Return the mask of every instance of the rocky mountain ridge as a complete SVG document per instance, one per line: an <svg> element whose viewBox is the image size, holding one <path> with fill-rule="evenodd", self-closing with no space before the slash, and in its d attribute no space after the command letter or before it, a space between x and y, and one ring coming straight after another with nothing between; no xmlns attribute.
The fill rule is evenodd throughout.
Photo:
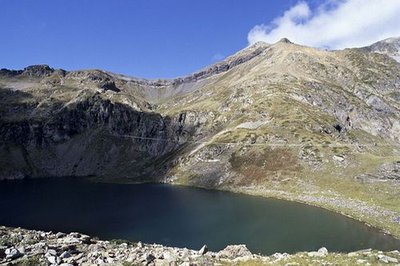
<svg viewBox="0 0 400 266"><path fill-rule="evenodd" d="M284 39L274 44L257 43L222 61L186 77L169 80L143 80L99 70L66 71L53 69L48 66L32 66L18 71L0 69L0 179L53 176L92 176L96 181L113 182L142 182L153 181L229 190L301 201L344 213L400 236L400 200L397 196L400 186L398 173L400 128L400 64L386 55L365 49L347 49L339 51L326 51L298 45Z"/></svg>

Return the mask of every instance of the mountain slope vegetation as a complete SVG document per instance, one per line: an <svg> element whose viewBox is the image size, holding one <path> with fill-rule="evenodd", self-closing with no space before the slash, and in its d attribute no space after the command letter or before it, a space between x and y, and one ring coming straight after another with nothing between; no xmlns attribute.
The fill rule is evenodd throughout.
<svg viewBox="0 0 400 266"><path fill-rule="evenodd" d="M298 45L284 39L274 44L257 43L217 63L189 76L170 80L149 80L134 78L99 70L66 71L53 69L44 65L27 67L23 70L0 69L0 179L11 179L28 177L91 176L97 181L114 182L163 182L227 190L299 201L323 207L343 213L400 236L400 146L400 64L394 59L396 52L375 44L368 48L327 51ZM398 38L389 44L398 43Z"/></svg>

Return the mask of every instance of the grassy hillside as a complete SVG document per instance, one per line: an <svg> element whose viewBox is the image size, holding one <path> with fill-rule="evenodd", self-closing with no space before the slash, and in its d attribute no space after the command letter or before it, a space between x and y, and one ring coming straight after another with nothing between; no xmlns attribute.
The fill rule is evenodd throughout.
<svg viewBox="0 0 400 266"><path fill-rule="evenodd" d="M98 180L117 182L134 182L157 181L227 190L299 201L327 208L356 218L400 237L400 152L398 143L400 135L399 108L400 64L387 56L359 49L332 51L319 50L286 42L271 45L259 43L190 76L173 80L146 81L97 70L69 72L38 66L20 71L1 70L0 75L0 179L48 176L93 176Z"/></svg>

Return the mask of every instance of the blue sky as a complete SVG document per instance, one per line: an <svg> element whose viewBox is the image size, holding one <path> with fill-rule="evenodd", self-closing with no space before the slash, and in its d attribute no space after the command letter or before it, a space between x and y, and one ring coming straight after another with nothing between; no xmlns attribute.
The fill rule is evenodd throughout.
<svg viewBox="0 0 400 266"><path fill-rule="evenodd" d="M247 46L247 34L254 25L265 22L278 15L297 1L229 0L205 0L199 1L177 0L20 0L0 0L1 17L0 68L20 69L33 64L48 64L53 67L70 70L77 69L97 68L130 75L149 78L174 77L191 73L223 57L231 54Z"/></svg>
<svg viewBox="0 0 400 266"><path fill-rule="evenodd" d="M181 76L195 71L243 48L254 41L263 40L271 42L284 36L291 36L300 43L314 45L307 40L321 40L313 46L329 46L339 40L332 38L324 42L324 34L315 33L314 18L320 20L335 11L333 5L325 5L332 2L346 7L343 2L375 2L382 6L391 1L398 7L399 0L316 0L301 1L293 0L205 0L199 1L177 0L9 0L0 0L0 22L1 28L0 51L0 68L20 69L33 64L47 64L53 67L71 70L97 68L134 76L149 78L167 78ZM332 25L338 17L327 17L324 24ZM300 37L293 33L303 30ZM375 10L371 13L385 16ZM314 36L303 40L301 36Z"/></svg>

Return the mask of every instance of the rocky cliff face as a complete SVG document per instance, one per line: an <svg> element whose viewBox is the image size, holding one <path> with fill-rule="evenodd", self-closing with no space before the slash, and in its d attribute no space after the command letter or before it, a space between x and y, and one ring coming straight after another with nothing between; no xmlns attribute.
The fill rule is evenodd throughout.
<svg viewBox="0 0 400 266"><path fill-rule="evenodd" d="M399 141L400 137L400 64L388 56L395 56L398 39L382 41L367 48L327 51L296 45L286 39L274 44L257 43L222 61L189 76L172 80L144 80L97 70L67 71L53 69L47 66L32 66L19 71L0 69L0 179L49 176L93 176L107 180L158 181L243 191L248 193L275 196L304 201L341 211L400 234L400 200L397 196L399 187L396 164L400 159ZM370 218L361 218L367 210Z"/></svg>
<svg viewBox="0 0 400 266"><path fill-rule="evenodd" d="M179 117L167 117L151 111L151 105L140 98L130 97L118 88L112 76L100 71L81 71L68 73L60 70L56 71L46 66L31 66L22 71L1 70L1 78L3 82L0 92L2 102L0 128L1 142L1 178L11 178L29 176L78 176L114 174L126 171L138 177L148 168L146 164L155 158L159 158L177 149L185 138L190 126L183 125Z"/></svg>

